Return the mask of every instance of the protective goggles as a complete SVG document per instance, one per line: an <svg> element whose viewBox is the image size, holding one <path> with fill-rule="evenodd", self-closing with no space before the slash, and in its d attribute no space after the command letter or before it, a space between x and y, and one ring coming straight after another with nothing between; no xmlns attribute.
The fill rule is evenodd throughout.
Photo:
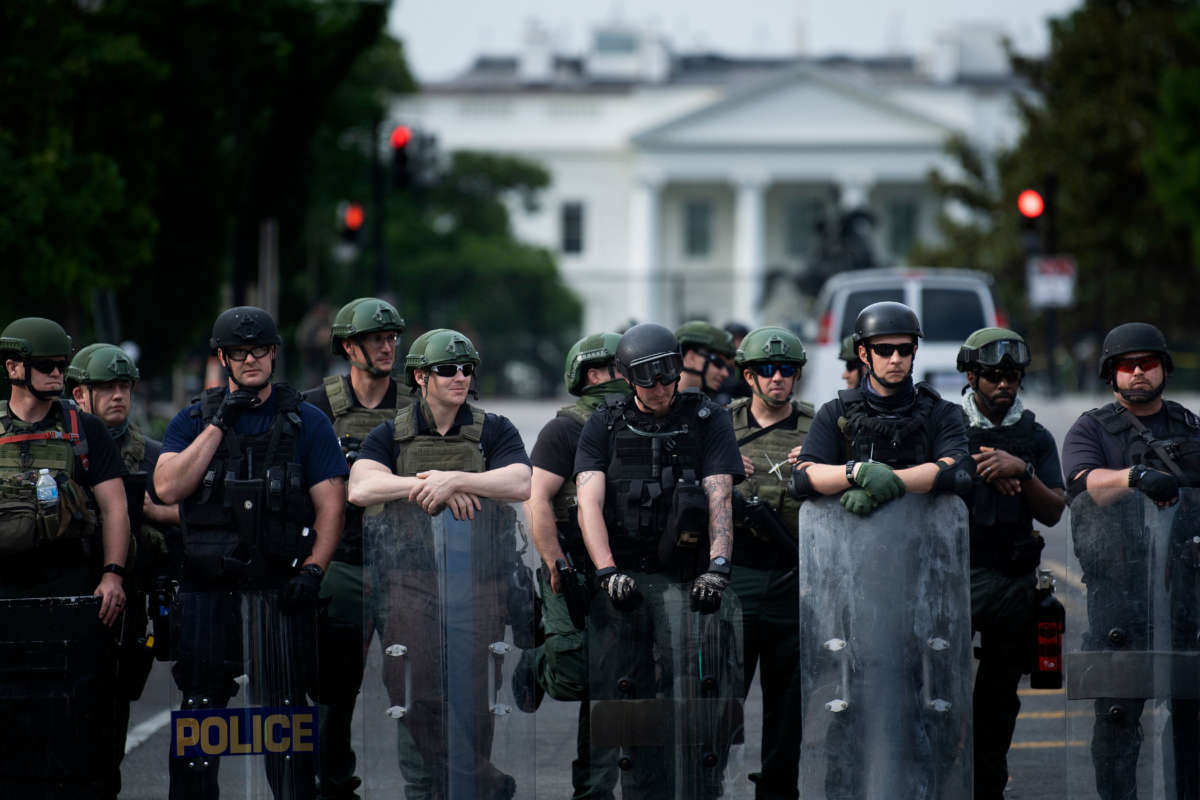
<svg viewBox="0 0 1200 800"><path fill-rule="evenodd" d="M752 366L753 371L760 377L769 378L773 376L777 373L786 379L795 376L798 370L795 364L790 364L760 363Z"/></svg>
<svg viewBox="0 0 1200 800"><path fill-rule="evenodd" d="M1023 370L1015 368L1009 368L1005 369L997 368L986 368L979 371L979 377L991 383L996 384L1006 381L1011 385L1017 385L1022 379L1024 374Z"/></svg>
<svg viewBox="0 0 1200 800"><path fill-rule="evenodd" d="M1122 358L1116 361L1114 367L1117 372L1128 374L1132 374L1136 369L1140 367L1143 373L1162 367L1162 359L1156 355L1133 358Z"/></svg>
<svg viewBox="0 0 1200 800"><path fill-rule="evenodd" d="M665 353L644 361L629 366L627 378L632 384L645 388L649 388L659 384L666 385L677 381L682 371L682 356L677 353Z"/></svg>
<svg viewBox="0 0 1200 800"><path fill-rule="evenodd" d="M31 360L27 362L31 368L41 373L49 375L56 370L61 373L65 374L68 363L65 359L54 359L45 358L41 359Z"/></svg>
<svg viewBox="0 0 1200 800"><path fill-rule="evenodd" d="M248 348L232 348L224 351L226 356L230 361L239 362L245 361L248 356L252 356L256 359L261 359L267 356L271 349L271 345L258 345Z"/></svg>
<svg viewBox="0 0 1200 800"><path fill-rule="evenodd" d="M912 343L893 344L889 343L867 343L866 346L877 355L883 358L889 358L894 354L898 352L901 357L905 358L910 357L915 353L916 345Z"/></svg>
<svg viewBox="0 0 1200 800"><path fill-rule="evenodd" d="M464 363L458 364L450 363L434 364L428 369L436 375L443 378L451 378L460 372L466 377L472 376L475 370L475 365L471 363Z"/></svg>
<svg viewBox="0 0 1200 800"><path fill-rule="evenodd" d="M965 355L967 363L975 363L985 366L998 366L1007 361L1011 366L1024 367L1030 363L1030 351L1025 342L1010 340L1001 340L988 343L973 350L968 349Z"/></svg>

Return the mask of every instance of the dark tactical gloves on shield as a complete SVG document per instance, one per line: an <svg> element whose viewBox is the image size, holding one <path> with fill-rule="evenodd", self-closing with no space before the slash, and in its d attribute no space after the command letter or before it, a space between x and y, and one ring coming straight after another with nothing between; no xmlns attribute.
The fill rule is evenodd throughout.
<svg viewBox="0 0 1200 800"><path fill-rule="evenodd" d="M1128 480L1130 487L1138 489L1155 502L1164 503L1170 502L1176 499L1180 488L1178 479L1174 476L1142 465L1135 465L1130 468Z"/></svg>
<svg viewBox="0 0 1200 800"><path fill-rule="evenodd" d="M704 614L709 614L718 611L720 607L722 594L729 584L730 580L731 568L728 560L723 557L718 557L711 560L707 571L696 578L693 583L690 598L690 604L691 610Z"/></svg>
<svg viewBox="0 0 1200 800"><path fill-rule="evenodd" d="M307 564L283 586L281 597L281 610L285 615L292 616L298 615L310 608L315 608L318 595L324 572L320 566L315 564Z"/></svg>
<svg viewBox="0 0 1200 800"><path fill-rule="evenodd" d="M861 488L852 488L842 494L840 503L850 512L862 516L866 516L875 510L879 505L902 496L905 492L905 485L890 467L880 462L863 462L857 465L857 472L853 461L847 467L847 478Z"/></svg>
<svg viewBox="0 0 1200 800"><path fill-rule="evenodd" d="M223 432L227 432L232 429L236 422L243 412L258 404L258 394L242 388L232 392L227 393L211 419L212 424Z"/></svg>
<svg viewBox="0 0 1200 800"><path fill-rule="evenodd" d="M633 577L620 571L614 566L596 570L596 576L601 587L608 595L614 607L620 611L630 611L637 607L642 599L636 583Z"/></svg>

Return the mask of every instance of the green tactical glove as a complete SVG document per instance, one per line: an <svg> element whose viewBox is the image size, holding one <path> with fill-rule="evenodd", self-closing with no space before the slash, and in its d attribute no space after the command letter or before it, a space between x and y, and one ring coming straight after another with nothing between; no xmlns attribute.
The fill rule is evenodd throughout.
<svg viewBox="0 0 1200 800"><path fill-rule="evenodd" d="M876 500L864 488L852 488L843 493L840 500L842 506L848 511L860 516L866 516L870 514L881 504Z"/></svg>
<svg viewBox="0 0 1200 800"><path fill-rule="evenodd" d="M855 477L855 482L869 493L871 497L880 503L898 498L905 493L905 486L903 482L888 465L878 462L863 462L859 468Z"/></svg>

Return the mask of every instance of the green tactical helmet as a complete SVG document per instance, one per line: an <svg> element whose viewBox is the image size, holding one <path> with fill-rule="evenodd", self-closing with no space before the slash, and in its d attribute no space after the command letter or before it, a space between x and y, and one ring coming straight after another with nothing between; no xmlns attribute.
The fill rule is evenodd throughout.
<svg viewBox="0 0 1200 800"><path fill-rule="evenodd" d="M807 361L805 350L801 341L793 332L785 328L776 326L765 326L750 331L743 340L735 355L735 364L740 368L756 363L790 363L802 367Z"/></svg>
<svg viewBox="0 0 1200 800"><path fill-rule="evenodd" d="M838 357L840 360L848 362L851 361L858 362L859 360L852 335L848 335L842 339Z"/></svg>
<svg viewBox="0 0 1200 800"><path fill-rule="evenodd" d="M330 344L333 356L347 357L342 346L342 340L358 335L379 331L394 331L398 333L404 333L406 323L395 307L386 301L377 298L363 297L351 301L343 306L336 315L331 330Z"/></svg>
<svg viewBox="0 0 1200 800"><path fill-rule="evenodd" d="M572 394L578 396L582 394L581 382L586 374L586 368L592 366L602 366L613 362L621 335L614 333L605 332L590 335L576 342L567 353L564 371L564 380L567 390Z"/></svg>
<svg viewBox="0 0 1200 800"><path fill-rule="evenodd" d="M0 334L0 353L21 358L38 358L58 356L68 357L72 351L72 340L60 324L52 320L39 317L25 317L10 323Z"/></svg>
<svg viewBox="0 0 1200 800"><path fill-rule="evenodd" d="M1027 368L1031 361L1029 347L1021 335L1011 330L996 327L978 329L969 336L959 350L956 361L956 366L959 372L975 371L980 367L998 367L1006 364L1012 367Z"/></svg>
<svg viewBox="0 0 1200 800"><path fill-rule="evenodd" d="M424 369L442 363L471 363L477 366L481 363L479 356L470 340L460 332L449 329L434 329L415 339L405 360L405 371L409 386L415 388L416 384L414 369Z"/></svg>
<svg viewBox="0 0 1200 800"><path fill-rule="evenodd" d="M683 323L675 332L681 351L686 351L690 348L703 347L724 357L733 357L735 349L733 342L733 337L728 331L700 320L694 320Z"/></svg>
<svg viewBox="0 0 1200 800"><path fill-rule="evenodd" d="M140 372L128 354L118 346L106 343L95 343L82 348L75 356L68 367L65 378L68 388L82 384L96 384L119 380L127 380L134 384L140 379Z"/></svg>

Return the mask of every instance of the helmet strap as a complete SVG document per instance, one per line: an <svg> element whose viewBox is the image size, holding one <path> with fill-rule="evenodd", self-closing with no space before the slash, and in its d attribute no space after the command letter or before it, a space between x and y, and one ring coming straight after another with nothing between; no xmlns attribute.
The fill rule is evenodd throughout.
<svg viewBox="0 0 1200 800"><path fill-rule="evenodd" d="M366 372L372 377L378 378L390 376L390 371L381 369L375 366L366 360L366 353L360 341L349 340L348 343L358 348L363 360L359 361L347 355L347 358L351 366Z"/></svg>
<svg viewBox="0 0 1200 800"><path fill-rule="evenodd" d="M907 382L912 372L912 368L900 381L892 382L885 379L875 372L874 365L874 359L876 355L868 346L867 351L869 361L868 370L872 378L874 378L878 384L886 388L891 389L899 388Z"/></svg>
<svg viewBox="0 0 1200 800"><path fill-rule="evenodd" d="M28 359L22 359L21 362L25 369L25 378L21 379L11 379L10 384L23 388L36 398L41 401L53 400L61 396L61 391L47 390L40 390L33 388L32 384L29 378L32 367Z"/></svg>
<svg viewBox="0 0 1200 800"><path fill-rule="evenodd" d="M790 392L789 396L782 400L778 400L770 396L761 390L760 380L760 376L756 374L752 374L753 383L752 390L753 394L760 399L768 406L772 408L779 408L787 405L791 402Z"/></svg>
<svg viewBox="0 0 1200 800"><path fill-rule="evenodd" d="M257 393L269 385L273 376L275 367L275 359L271 358L271 368L264 384L260 386L253 386L243 383L234 376L230 368L228 356L224 356L224 370L228 380L233 382L239 389Z"/></svg>

